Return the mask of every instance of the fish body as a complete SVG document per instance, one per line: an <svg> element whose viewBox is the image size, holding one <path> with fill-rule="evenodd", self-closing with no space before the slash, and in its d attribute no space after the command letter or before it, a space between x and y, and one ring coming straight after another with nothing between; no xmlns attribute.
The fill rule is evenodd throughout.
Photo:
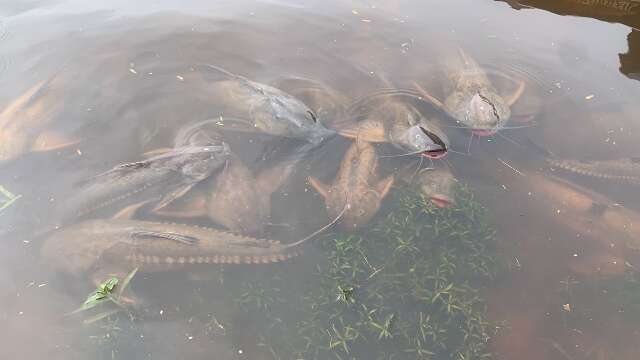
<svg viewBox="0 0 640 360"><path fill-rule="evenodd" d="M455 205L456 199L455 188L457 181L449 169L444 167L438 168L429 168L421 169L417 171L415 166L408 166L401 170L398 177L399 179L415 188L438 207L447 207Z"/></svg>
<svg viewBox="0 0 640 360"><path fill-rule="evenodd" d="M300 100L281 90L266 84L258 83L215 66L207 65L207 69L212 69L225 75L227 79L214 82L209 86L210 95L220 102L225 111L221 115L223 123L228 123L229 127L223 124L223 128L231 130L259 132L271 135L293 138L299 138L314 143L319 143L334 133L318 122L314 112ZM231 117L230 121L225 121L224 117Z"/></svg>
<svg viewBox="0 0 640 360"><path fill-rule="evenodd" d="M298 98L312 110L319 121L323 124L330 125L337 121L347 118L347 110L350 100L345 96L327 85L313 80L302 78L289 78L279 81L275 86Z"/></svg>
<svg viewBox="0 0 640 360"><path fill-rule="evenodd" d="M343 136L361 141L379 143L384 142L389 143L409 154L419 154L429 158L436 159L445 156L449 147L449 140L445 133L437 126L437 119L428 120L410 103L391 99L380 103L368 110L363 120L352 122L338 129L338 133Z"/></svg>
<svg viewBox="0 0 640 360"><path fill-rule="evenodd" d="M294 163L281 163L256 175L236 158L230 164L217 178L213 180L206 194L206 214L213 221L224 226L232 231L244 234L257 234L262 232L266 223L270 221L271 211L271 196L283 183L290 175L294 167Z"/></svg>
<svg viewBox="0 0 640 360"><path fill-rule="evenodd" d="M244 234L252 235L261 233L271 214L271 195L288 179L296 165L297 161L284 161L256 174L252 171L236 156L231 155L225 167L218 175L207 180L205 188L192 191L182 203L165 209L156 211L157 214L176 218L186 218L207 217L214 222L221 225L234 232ZM175 146L194 145L202 145L208 143L214 139L221 139L220 135L209 127L199 124L194 124L181 129L175 139Z"/></svg>
<svg viewBox="0 0 640 360"><path fill-rule="evenodd" d="M604 242L608 245L618 243L631 250L640 250L640 213L626 208L613 202L605 196L568 181L552 176L544 176L539 174L527 175L526 188L531 194L531 198L541 205L561 223L579 234L589 235Z"/></svg>
<svg viewBox="0 0 640 360"><path fill-rule="evenodd" d="M589 177L597 178L610 181L640 185L640 158L627 158L614 160L596 161L582 161L567 159L546 158L546 162L552 167L561 169L573 173Z"/></svg>
<svg viewBox="0 0 640 360"><path fill-rule="evenodd" d="M63 106L63 102L56 98L50 86L51 80L36 84L7 106L0 114L0 163L12 160L30 151L49 150L65 146L67 141L57 137L51 133L46 134L42 131L53 119L54 114Z"/></svg>
<svg viewBox="0 0 640 360"><path fill-rule="evenodd" d="M343 211L341 226L346 229L353 230L365 225L378 211L382 201L390 189L394 181L393 174L379 181L377 171L378 159L373 146L365 142L354 142L343 158L338 174L331 185L326 185L312 177L308 178L310 183L325 199L325 204L330 217L336 217Z"/></svg>
<svg viewBox="0 0 640 360"><path fill-rule="evenodd" d="M263 264L283 261L298 255L300 243L288 245L282 244L278 241L252 238L214 229L183 225L130 220L87 220L59 230L46 239L41 250L42 259L54 269L67 274L79 276L90 273L94 275L94 281L98 282L103 281L105 276L111 274L125 274L137 267L143 272L151 272L166 271L191 265L230 264Z"/></svg>
<svg viewBox="0 0 640 360"><path fill-rule="evenodd" d="M120 165L89 180L63 204L61 212L62 218L59 225L87 217L97 211L114 206L121 208L142 201L154 200L158 202L158 208L164 206L187 192L196 184L206 179L225 164L229 156L229 150L227 144L222 142L205 146L188 146L174 149L158 156L137 162Z"/></svg>
<svg viewBox="0 0 640 360"><path fill-rule="evenodd" d="M446 57L444 64L446 79L445 91L447 95L443 103L443 108L446 113L458 122L469 128L479 135L491 135L501 129L511 117L510 103L498 93L485 72L476 61L459 47L456 53Z"/></svg>

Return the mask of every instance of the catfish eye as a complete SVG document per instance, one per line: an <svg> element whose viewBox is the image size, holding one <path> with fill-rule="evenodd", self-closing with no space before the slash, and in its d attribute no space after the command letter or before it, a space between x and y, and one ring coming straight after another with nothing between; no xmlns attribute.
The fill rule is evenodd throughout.
<svg viewBox="0 0 640 360"><path fill-rule="evenodd" d="M315 122L313 123L317 123L317 118L316 116L312 111L308 110L307 109L307 113L311 116L311 119Z"/></svg>
<svg viewBox="0 0 640 360"><path fill-rule="evenodd" d="M433 133L425 129L424 127L420 126L419 129L435 144L441 147L446 150L448 148L447 147L443 140Z"/></svg>

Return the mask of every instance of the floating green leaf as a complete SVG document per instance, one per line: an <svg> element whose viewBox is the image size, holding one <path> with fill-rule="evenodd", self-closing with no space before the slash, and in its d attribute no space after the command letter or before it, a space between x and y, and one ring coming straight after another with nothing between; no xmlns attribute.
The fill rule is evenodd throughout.
<svg viewBox="0 0 640 360"><path fill-rule="evenodd" d="M112 277L98 285L95 291L91 293L80 307L68 314L70 315L85 311L93 308L104 303L110 303L118 307L118 309L111 311L106 311L83 321L93 323L118 312L123 310L124 306L122 302L124 292L128 287L131 281L139 269L135 268L121 281L116 277ZM118 286L118 290L114 297L114 291Z"/></svg>
<svg viewBox="0 0 640 360"><path fill-rule="evenodd" d="M8 190L4 187L0 185L0 211L1 211L7 208L12 205L15 201L22 197L20 196L22 195L15 195Z"/></svg>

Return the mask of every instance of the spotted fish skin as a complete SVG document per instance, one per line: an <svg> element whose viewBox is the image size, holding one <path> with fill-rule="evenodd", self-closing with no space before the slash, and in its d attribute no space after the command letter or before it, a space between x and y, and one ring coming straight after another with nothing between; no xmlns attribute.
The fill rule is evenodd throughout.
<svg viewBox="0 0 640 360"><path fill-rule="evenodd" d="M160 272L190 266L217 264L265 264L279 262L298 256L301 252L300 247L302 243L282 244L278 241L248 237L214 229L187 225L130 220L88 220L57 231L45 240L41 252L42 259L55 270L72 275L79 276L87 274L125 274L136 266L142 272Z"/></svg>
<svg viewBox="0 0 640 360"><path fill-rule="evenodd" d="M169 201L171 196L187 190L197 183L206 179L225 164L230 154L228 146L223 142L203 146L189 146L173 149L169 152L143 161L120 165L87 181L77 192L61 205L58 225L65 225L77 220L87 218L96 212L103 209L113 207L121 208L134 203L151 200L159 194L165 194L163 199L157 201Z"/></svg>
<svg viewBox="0 0 640 360"><path fill-rule="evenodd" d="M310 177L309 182L324 198L327 211L331 217L338 217L343 209L345 209L340 226L346 230L355 230L367 224L380 208L381 204L394 182L394 176L391 175L379 180L378 171L378 158L372 145L365 142L354 142L348 150L343 159L339 170L331 185L323 184L317 179Z"/></svg>
<svg viewBox="0 0 640 360"><path fill-rule="evenodd" d="M600 179L625 183L640 185L640 158L627 158L623 159L598 161L583 161L567 159L547 159L547 163L552 167L577 174Z"/></svg>
<svg viewBox="0 0 640 360"><path fill-rule="evenodd" d="M511 117L511 111L508 102L500 96L498 92L489 79L486 73L478 63L461 48L457 48L457 51L446 51L450 53L443 63L448 81L445 90L448 95L443 104L445 112L462 124L473 130L488 131L499 131Z"/></svg>

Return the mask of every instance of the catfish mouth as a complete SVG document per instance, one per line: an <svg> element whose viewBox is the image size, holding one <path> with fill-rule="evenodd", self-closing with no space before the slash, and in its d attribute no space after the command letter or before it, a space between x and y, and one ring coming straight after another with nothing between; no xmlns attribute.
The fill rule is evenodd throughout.
<svg viewBox="0 0 640 360"><path fill-rule="evenodd" d="M444 208L451 207L455 204L454 203L452 199L445 195L439 194L435 194L430 196L430 200L439 208Z"/></svg>
<svg viewBox="0 0 640 360"><path fill-rule="evenodd" d="M497 130L495 129L473 129L472 132L473 134L478 136L481 137L486 137L495 135L497 132Z"/></svg>
<svg viewBox="0 0 640 360"><path fill-rule="evenodd" d="M427 158L432 159L439 159L444 157L447 153L447 146L445 142L437 135L421 126L420 125L420 130L432 141L436 148L434 149L427 150L421 153L421 155Z"/></svg>
<svg viewBox="0 0 640 360"><path fill-rule="evenodd" d="M423 156L429 159L440 159L446 156L448 150L444 149L437 149L435 150L428 150L421 153L421 156Z"/></svg>

